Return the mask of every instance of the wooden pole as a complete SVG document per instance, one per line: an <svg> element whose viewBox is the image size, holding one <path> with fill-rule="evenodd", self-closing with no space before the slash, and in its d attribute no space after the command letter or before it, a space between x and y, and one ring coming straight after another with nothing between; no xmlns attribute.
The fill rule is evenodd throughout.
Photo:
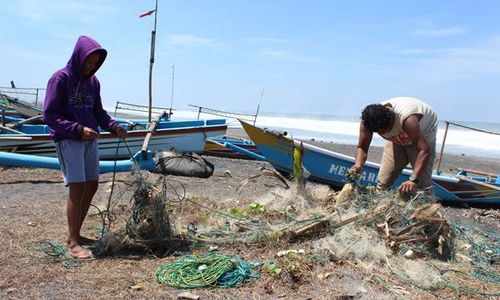
<svg viewBox="0 0 500 300"><path fill-rule="evenodd" d="M470 169L458 168L459 171L463 171L463 172L476 174L485 176L489 177L496 178L499 176L500 176L499 174L492 173L478 170Z"/></svg>
<svg viewBox="0 0 500 300"><path fill-rule="evenodd" d="M25 133L14 129L10 128L6 126L0 125L0 129L7 131L12 132L16 134L19 134L26 135Z"/></svg>
<svg viewBox="0 0 500 300"><path fill-rule="evenodd" d="M146 135L142 146L141 151L142 154L144 159L147 159L147 151L151 137L155 132L157 127L161 120L161 115L156 121L152 122L150 122L147 131L148 131Z"/></svg>
<svg viewBox="0 0 500 300"><path fill-rule="evenodd" d="M480 181L476 180L463 176L459 176L461 175L457 176L456 177L461 181L467 182L469 183L482 186L493 190L500 191L500 187L495 185L490 184Z"/></svg>
<svg viewBox="0 0 500 300"><path fill-rule="evenodd" d="M444 151L445 143L449 126L449 122L445 121L446 124L445 131L441 148L440 152L440 156L438 162L437 168L436 169L436 173L439 174L440 168L442 162Z"/></svg>

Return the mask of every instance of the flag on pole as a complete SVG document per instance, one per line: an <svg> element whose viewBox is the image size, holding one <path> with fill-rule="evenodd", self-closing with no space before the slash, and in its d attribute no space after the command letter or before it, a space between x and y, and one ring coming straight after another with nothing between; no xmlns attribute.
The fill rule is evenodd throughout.
<svg viewBox="0 0 500 300"><path fill-rule="evenodd" d="M155 9L148 11L143 13L139 15L140 18L151 15L152 14L157 10Z"/></svg>

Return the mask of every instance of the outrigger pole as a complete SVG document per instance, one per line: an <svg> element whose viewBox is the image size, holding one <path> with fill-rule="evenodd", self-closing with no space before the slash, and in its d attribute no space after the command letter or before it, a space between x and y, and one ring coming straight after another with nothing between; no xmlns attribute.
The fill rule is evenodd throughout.
<svg viewBox="0 0 500 300"><path fill-rule="evenodd" d="M147 127L148 132L143 142L141 151L144 159L146 159L149 152L147 151L152 134L154 133L159 122L160 123L161 115L158 120L152 123L152 105L153 107L152 98L152 76L154 60L156 31L157 22L158 0L156 0L155 4L155 8L154 12L155 18L153 31L151 33L151 50L149 72L149 94L148 117L148 129Z"/></svg>
<svg viewBox="0 0 500 300"><path fill-rule="evenodd" d="M151 109L153 105L152 100L152 76L154 60L155 52L155 46L156 32L157 22L158 0L156 0L154 14L154 27L151 33L151 51L150 55L149 76L149 105L148 118L148 122L151 123L152 121L152 109Z"/></svg>

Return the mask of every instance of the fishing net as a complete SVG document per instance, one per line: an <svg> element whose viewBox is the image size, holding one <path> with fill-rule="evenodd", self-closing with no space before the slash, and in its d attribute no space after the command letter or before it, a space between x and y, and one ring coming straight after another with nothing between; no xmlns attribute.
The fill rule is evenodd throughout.
<svg viewBox="0 0 500 300"><path fill-rule="evenodd" d="M178 249L176 242L198 247L223 246L271 247L275 245L290 247L306 242L309 247L311 261L339 261L352 262L374 282L379 284L396 297L404 296L407 291L397 287L404 283L418 288L428 293L450 296L457 295L480 295L488 297L498 296L499 273L498 259L500 254L497 231L480 230L469 224L448 221L441 205L425 194L401 195L395 192L379 192L372 188L360 188L353 182L345 185L342 191L336 192L324 185L290 182L278 176L270 175L279 184L268 188L268 193L250 203L241 203L236 206L231 203L187 194L183 186L171 177L139 172L133 182L126 186L133 190L130 202L131 208L121 230L107 230L100 242L104 252L118 253L126 247L137 246L147 249ZM188 267L183 265L206 258L201 256L189 257L158 270L157 279L162 283L180 287L184 274L174 273ZM251 182L258 184L255 175L236 189L236 196ZM215 281L203 282L189 275L194 284L213 285ZM269 267L272 273L277 273L278 267ZM262 170L268 177L271 172ZM120 198L126 193L118 192Z"/></svg>
<svg viewBox="0 0 500 300"><path fill-rule="evenodd" d="M175 231L169 218L169 214L172 206L180 205L185 196L185 191L183 186L174 180L168 180L166 177L136 170L133 181L129 183L111 201L111 193L107 208L100 213L103 219L103 236L96 242L95 251L97 256L117 254L125 249L132 249L141 248L158 253L163 253L175 246ZM123 197L128 194L124 191L134 189L129 201L130 209L124 212L127 216L120 222L112 211L115 203L123 202ZM115 223L115 227L112 231L111 222Z"/></svg>

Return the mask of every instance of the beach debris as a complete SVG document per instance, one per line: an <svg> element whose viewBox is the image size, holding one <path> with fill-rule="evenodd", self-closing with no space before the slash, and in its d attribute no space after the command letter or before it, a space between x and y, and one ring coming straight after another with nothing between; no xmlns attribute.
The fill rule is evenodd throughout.
<svg viewBox="0 0 500 300"><path fill-rule="evenodd" d="M413 250L410 249L408 250L404 253L404 257L408 259L412 259L415 258L415 254Z"/></svg>
<svg viewBox="0 0 500 300"><path fill-rule="evenodd" d="M201 297L197 295L190 292L183 292L177 295L177 299L194 300L199 300L200 298Z"/></svg>
<svg viewBox="0 0 500 300"><path fill-rule="evenodd" d="M341 191L339 192L335 198L335 200L337 204L341 204L348 200L354 191L355 187L353 183L346 183L343 187Z"/></svg>
<svg viewBox="0 0 500 300"><path fill-rule="evenodd" d="M329 278L332 274L332 272L327 272L323 273L316 274L318 275L316 276L319 280L323 280Z"/></svg>
<svg viewBox="0 0 500 300"><path fill-rule="evenodd" d="M298 254L304 254L305 252L305 250L303 249L298 249L296 250L292 249L290 250L285 250L277 252L276 256L277 255L279 257L285 256L291 253Z"/></svg>
<svg viewBox="0 0 500 300"><path fill-rule="evenodd" d="M498 209L494 210L487 210L481 213L482 216L489 217L496 219L500 219L500 210Z"/></svg>
<svg viewBox="0 0 500 300"><path fill-rule="evenodd" d="M26 224L29 225L27 226L34 227L38 225L34 222L31 222L31 221Z"/></svg>
<svg viewBox="0 0 500 300"><path fill-rule="evenodd" d="M232 177L232 173L228 170L225 170L223 174L224 177L228 177L231 178Z"/></svg>
<svg viewBox="0 0 500 300"><path fill-rule="evenodd" d="M140 291L144 289L144 283L140 282L134 285L130 286L130 289L134 291Z"/></svg>
<svg viewBox="0 0 500 300"><path fill-rule="evenodd" d="M262 173L257 174L249 177L242 181L237 187L235 193L241 193L243 189L247 184L251 182L255 182L260 178L264 176L265 176L278 179L288 190L290 186L287 179L283 177L284 176L274 170L266 168L261 168Z"/></svg>

